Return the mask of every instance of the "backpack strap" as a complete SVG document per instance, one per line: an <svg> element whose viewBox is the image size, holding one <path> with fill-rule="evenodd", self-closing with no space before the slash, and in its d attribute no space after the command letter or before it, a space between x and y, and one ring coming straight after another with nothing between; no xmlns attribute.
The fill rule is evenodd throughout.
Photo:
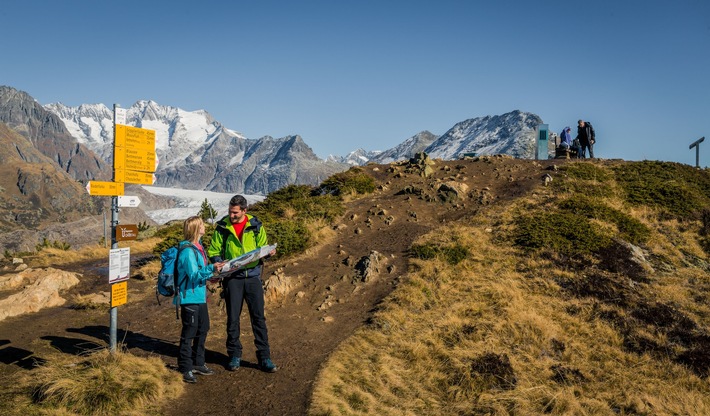
<svg viewBox="0 0 710 416"><path fill-rule="evenodd" d="M217 225L216 229L220 234L222 237L222 242L220 254L222 261L226 260L225 259L226 247L226 243L228 238L231 234L227 228L221 225Z"/></svg>

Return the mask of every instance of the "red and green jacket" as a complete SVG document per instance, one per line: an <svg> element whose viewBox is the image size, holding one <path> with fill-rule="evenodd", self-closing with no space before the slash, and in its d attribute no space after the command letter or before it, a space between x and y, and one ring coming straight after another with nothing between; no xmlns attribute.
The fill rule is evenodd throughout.
<svg viewBox="0 0 710 416"><path fill-rule="evenodd" d="M260 247L268 245L266 230L258 218L246 213L247 222L242 233L242 242L237 237L228 216L226 216L216 223L215 231L212 238L207 254L212 263L230 260ZM256 275L260 272L255 269L260 263L260 261L256 261L249 264L245 267L247 270L254 269L254 273L249 272L249 278L252 274Z"/></svg>

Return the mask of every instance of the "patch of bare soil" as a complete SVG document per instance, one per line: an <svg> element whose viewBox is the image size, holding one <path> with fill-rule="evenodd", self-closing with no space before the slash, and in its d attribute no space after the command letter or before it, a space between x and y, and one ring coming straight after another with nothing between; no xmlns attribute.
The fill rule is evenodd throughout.
<svg viewBox="0 0 710 416"><path fill-rule="evenodd" d="M416 238L446 223L471 218L480 210L522 196L543 185L543 174L558 175L545 168L564 160L538 162L501 157L484 157L477 160L435 161L429 177L423 177L418 170L402 165L370 165L362 168L377 179L378 191L347 203L347 212L335 227L336 236L313 252L296 259L267 261L263 278L267 281L276 272L281 280L287 279L293 288L267 303L266 315L273 360L279 367L278 372L269 375L256 368L252 333L246 309L242 315L243 367L233 373L226 370L225 335L226 316L215 294L208 300L212 326L207 341L207 364L216 370L214 375L200 377L198 384L188 386L187 393L162 410L166 415L301 415L306 413L314 381L321 366L336 347L366 321L381 300L391 292L408 268L408 249ZM73 310L70 302L63 306L0 321L0 368L6 376L0 379L0 389L5 389L19 372L31 372L34 365L44 362L50 350L55 349L72 355L107 346L109 317L106 309ZM175 366L180 327L170 303L157 304L154 294L154 282L133 279L129 281L128 303L118 308L118 336L123 348L137 355L160 355L169 366ZM83 274L82 282L70 290L69 296L107 291L107 259L100 263L75 265L66 267ZM376 272L367 274L359 269L374 250L381 254Z"/></svg>

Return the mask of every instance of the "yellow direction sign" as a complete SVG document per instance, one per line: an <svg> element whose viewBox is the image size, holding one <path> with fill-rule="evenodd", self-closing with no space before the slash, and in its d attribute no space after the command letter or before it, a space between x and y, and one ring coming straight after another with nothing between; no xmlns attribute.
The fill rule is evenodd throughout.
<svg viewBox="0 0 710 416"><path fill-rule="evenodd" d="M115 147L121 147L139 150L151 151L155 152L155 132L156 131L129 126L116 124L115 129Z"/></svg>
<svg viewBox="0 0 710 416"><path fill-rule="evenodd" d="M150 172L141 172L132 170L122 169L115 169L114 176L114 181L119 182L137 184L152 185L155 180L155 175Z"/></svg>
<svg viewBox="0 0 710 416"><path fill-rule="evenodd" d="M111 308L122 305L127 303L127 281L123 281L121 282L115 283L111 285Z"/></svg>
<svg viewBox="0 0 710 416"><path fill-rule="evenodd" d="M153 172L156 170L156 155L155 151L131 149L132 148L115 147L114 156L114 167L116 170L123 169L127 169L136 171Z"/></svg>
<svg viewBox="0 0 710 416"><path fill-rule="evenodd" d="M90 195L99 196L120 196L124 195L124 183L114 182L94 181L90 181L86 186L87 190Z"/></svg>

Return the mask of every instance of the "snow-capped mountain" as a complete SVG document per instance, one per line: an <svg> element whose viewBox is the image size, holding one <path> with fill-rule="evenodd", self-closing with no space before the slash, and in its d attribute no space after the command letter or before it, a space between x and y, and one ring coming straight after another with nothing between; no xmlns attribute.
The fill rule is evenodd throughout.
<svg viewBox="0 0 710 416"><path fill-rule="evenodd" d="M540 117L534 114L516 110L502 115L488 116L470 119L457 123L442 136L437 136L425 130L406 140L397 146L382 152L371 152L361 149L351 152L348 156L339 158L331 156L331 160L352 165L363 165L370 162L382 164L411 159L417 152L427 152L430 157L448 160L460 158L467 153L473 153L480 155L506 154L519 158L526 158L531 159L535 157L536 141L536 127L543 122Z"/></svg>
<svg viewBox="0 0 710 416"><path fill-rule="evenodd" d="M329 161L340 163L344 163L353 166L361 166L369 162L383 152L381 151L368 151L364 149L360 148L349 153L345 156L341 156L329 155L327 159Z"/></svg>
<svg viewBox="0 0 710 416"><path fill-rule="evenodd" d="M433 158L450 159L460 158L464 153L491 154L507 154L522 158L533 158L535 153L535 127L543 121L536 115L516 110L502 115L474 118L457 123L440 138L426 130L385 151L370 151L358 149L343 157L331 156L326 160L319 159L301 137L296 135L276 139L268 136L257 139L248 139L236 131L228 129L203 110L187 111L174 107L160 105L153 101L139 101L127 109L127 124L156 131L156 151L159 162L156 174L156 186L256 194L266 194L290 184L303 184L316 185L329 176L353 166L372 162L384 164L413 157L416 152L425 151ZM73 137L109 162L113 152L113 111L102 104L93 104L70 107L57 103L44 106L62 120Z"/></svg>
<svg viewBox="0 0 710 416"><path fill-rule="evenodd" d="M433 158L450 159L460 158L465 153L475 153L479 155L507 154L515 157L531 159L535 157L536 136L535 132L538 125L542 123L542 119L534 114L517 110L498 116L488 116L470 119L458 123L427 147L425 151Z"/></svg>
<svg viewBox="0 0 710 416"><path fill-rule="evenodd" d="M156 131L156 152L159 162L156 174L156 186L255 194L266 194L290 184L318 184L332 174L347 169L347 165L333 161L325 161L318 158L299 136L289 136L277 139L268 136L255 140L246 138L238 132L226 128L204 110L187 111L174 107L160 105L153 101L139 101L127 109L126 124ZM102 104L82 105L78 107L70 107L57 103L44 106L50 111L58 115L76 139L99 154L105 161L110 161L113 151L113 111Z"/></svg>
<svg viewBox="0 0 710 416"><path fill-rule="evenodd" d="M439 137L427 131L423 131L406 140L397 146L381 153L373 157L371 161L376 163L385 164L400 160L407 160L415 156L416 153L423 151Z"/></svg>
<svg viewBox="0 0 710 416"><path fill-rule="evenodd" d="M127 109L127 125L154 130L156 134L156 152L161 165L159 169L170 167L189 157L196 148L209 145L220 136L244 140L243 135L225 128L204 110L188 111L169 106L162 106L153 101L139 101ZM80 142L84 144L98 154L105 160L110 160L113 150L113 111L103 104L84 104L77 107L69 107L60 103L52 103L44 107L61 117L70 133Z"/></svg>
<svg viewBox="0 0 710 416"><path fill-rule="evenodd" d="M354 166L360 166L371 162L373 163L386 164L397 161L406 160L413 157L418 152L423 151L439 137L427 131L422 131L394 147L385 151L368 151L360 148L343 157L330 155L328 159L335 162L344 163Z"/></svg>

